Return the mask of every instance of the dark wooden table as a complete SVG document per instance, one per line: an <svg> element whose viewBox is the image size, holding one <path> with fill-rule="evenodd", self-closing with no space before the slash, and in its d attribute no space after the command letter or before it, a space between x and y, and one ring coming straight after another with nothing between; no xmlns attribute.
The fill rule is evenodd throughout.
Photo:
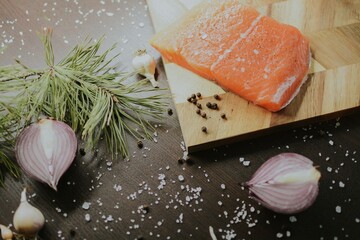
<svg viewBox="0 0 360 240"><path fill-rule="evenodd" d="M184 154L181 132L175 110L172 116L164 115L164 120L157 123L157 142L146 141L143 149L139 150L134 140L130 139L130 158L112 160L102 147L84 156L78 155L74 163L60 181L57 192L24 176L19 181L7 176L4 188L0 188L0 223L6 225L11 224L13 214L17 207L23 187L28 187L31 203L42 211L46 218L46 225L38 236L42 239L211 239L208 226L212 226L218 239L249 239L360 239L360 112L356 111L345 117L315 123L294 129L280 131L275 134L192 154L186 163L181 164L177 161ZM16 58L34 67L44 66L42 46L35 33L45 27L54 28L53 42L56 59L60 59L69 50L88 36L95 38L106 35L105 48L117 42L119 51L124 51L120 58L125 70L129 69L133 51L146 46L158 60L158 79L162 87L167 87L166 76L158 53L149 47L147 42L154 32L145 1L106 0L102 1L84 1L76 0L54 1L0 0L0 48L7 47L0 55L0 65L9 64ZM318 166L322 174L318 199L312 207L303 213L292 215L279 215L265 209L249 198L247 192L240 184L247 181L261 164L269 158L283 152L295 152L307 156ZM168 99L169 107L173 107L173 102ZM242 160L249 162L249 166L243 165Z"/></svg>

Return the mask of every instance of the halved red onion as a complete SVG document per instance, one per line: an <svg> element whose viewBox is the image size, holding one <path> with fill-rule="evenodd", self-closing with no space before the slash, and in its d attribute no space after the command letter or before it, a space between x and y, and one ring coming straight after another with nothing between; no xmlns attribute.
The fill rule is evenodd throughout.
<svg viewBox="0 0 360 240"><path fill-rule="evenodd" d="M283 153L273 157L268 160L255 172L250 181L245 184L248 188L250 193L250 197L261 203L265 207L277 213L290 214L301 212L311 206L317 198L319 187L318 183L321 176L320 172L313 166L313 162L309 159L299 154L293 153Z"/></svg>
<svg viewBox="0 0 360 240"><path fill-rule="evenodd" d="M46 183L56 191L58 182L61 177L70 166L75 157L77 146L77 139L73 130L66 124L60 121L49 119L43 119L35 123L33 123L22 131L16 140L15 151L16 158L21 168L30 176L39 181Z"/></svg>

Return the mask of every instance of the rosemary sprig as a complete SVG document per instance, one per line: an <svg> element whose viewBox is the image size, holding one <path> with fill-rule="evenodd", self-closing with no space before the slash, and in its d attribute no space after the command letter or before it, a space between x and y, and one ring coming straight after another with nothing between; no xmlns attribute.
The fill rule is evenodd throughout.
<svg viewBox="0 0 360 240"><path fill-rule="evenodd" d="M56 65L51 40L52 31L49 29L39 36L44 45L46 69L37 70L24 65L19 60L15 65L0 67L0 94L5 94L5 103L17 110L12 115L18 122L25 126L43 115L67 122L76 131L80 132L87 143L88 148L94 149L103 136L112 155L119 153L124 157L128 156L128 150L126 138L127 133L139 140L151 136L154 129L150 121L161 118L166 106L164 99L167 95L158 93L159 90L150 87L146 81L137 81L130 83L124 83L135 73L125 73L117 70L119 64L115 61L119 54L113 54L116 45L99 54L104 38L95 42L91 39L87 39L84 43L76 46Z"/></svg>

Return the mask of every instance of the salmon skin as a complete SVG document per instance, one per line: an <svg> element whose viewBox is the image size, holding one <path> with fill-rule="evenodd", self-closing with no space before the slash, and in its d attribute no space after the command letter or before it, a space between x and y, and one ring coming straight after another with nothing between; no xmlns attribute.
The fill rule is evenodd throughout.
<svg viewBox="0 0 360 240"><path fill-rule="evenodd" d="M302 84L306 81L311 57L309 41L295 27L281 23L269 17L261 15L257 10L241 4L236 0L208 0L198 5L180 20L157 34L150 40L150 44L161 53L163 57L207 79L214 81L226 90L230 91L270 111L275 112L280 110L289 104L299 91Z"/></svg>

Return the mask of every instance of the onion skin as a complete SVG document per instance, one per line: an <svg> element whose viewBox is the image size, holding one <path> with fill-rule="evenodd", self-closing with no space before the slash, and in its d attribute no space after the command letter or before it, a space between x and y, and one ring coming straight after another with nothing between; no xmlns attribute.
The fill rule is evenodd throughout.
<svg viewBox="0 0 360 240"><path fill-rule="evenodd" d="M68 125L60 121L49 119L41 119L41 120L30 125L21 132L16 141L15 148L15 155L18 163L25 173L37 180L46 183L55 190L57 190L57 185L59 180L69 167L75 158L77 146L77 139L75 133Z"/></svg>
<svg viewBox="0 0 360 240"><path fill-rule="evenodd" d="M293 153L283 153L273 157L268 160L257 170L249 181L244 184L249 189L250 197L257 201L263 206L275 212L283 214L293 214L301 212L310 207L316 200L319 190L319 185L318 183L321 175L319 171L313 166L313 162L309 159L299 154Z"/></svg>

